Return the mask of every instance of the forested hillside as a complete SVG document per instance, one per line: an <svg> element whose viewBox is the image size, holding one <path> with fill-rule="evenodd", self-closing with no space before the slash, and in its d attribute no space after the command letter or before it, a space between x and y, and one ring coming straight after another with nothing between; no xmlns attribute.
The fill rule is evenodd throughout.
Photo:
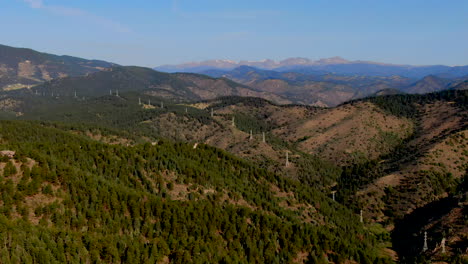
<svg viewBox="0 0 468 264"><path fill-rule="evenodd" d="M312 228L330 228L338 233L327 238L333 241L342 230L364 227L369 238L379 240L378 247L366 252L366 256L387 256L405 263L433 259L456 264L464 259L463 246L466 240L465 231L463 178L466 170L466 156L467 96L466 91L458 89L425 95L393 95L373 97L344 104L334 108L324 108L296 105L277 105L261 98L238 97L224 97L192 103L177 103L140 91L134 91L89 98L70 96L45 96L31 92L16 92L4 93L0 101L3 119L39 120L43 123L4 123L14 127L21 125L56 133L68 137L55 147L78 140L113 150L102 168L90 161L86 160L88 175L100 174L113 160L136 159L144 163L132 162L125 170L138 178L125 178L125 188L142 188L143 197L148 192L168 200L176 200L175 204L208 201L213 194L218 202L212 208L242 207L287 221L296 221ZM299 247L288 251L287 262L304 262L313 255L308 247ZM421 234L428 231L433 252L421 253ZM438 241L445 234L447 254L441 256ZM232 169L248 168L244 178L238 181ZM155 168L144 161L165 159L164 166ZM26 163L30 166L39 160L28 153ZM121 173L114 169L104 175L107 180ZM424 209L438 207L437 203L445 204L448 211ZM139 153L160 148L155 157ZM328 224L337 213L344 222ZM40 223L40 218L30 214L29 222ZM33 142L15 147L5 145L5 149L17 150ZM174 255L162 254L162 260L175 259ZM359 221L359 210L363 210L363 226ZM153 180L148 169L161 177ZM328 259L333 261L332 252L325 250ZM348 256L335 261L340 263L352 258ZM226 159L230 160L226 166L217 163ZM21 163L13 162L20 174ZM56 196L53 201L65 200L64 196ZM244 251L238 258L249 258ZM28 199L22 206L33 205ZM115 157L114 149L123 152ZM399 247L403 240L411 243ZM37 144L35 152L44 149ZM11 215L17 215L15 209L10 209ZM79 160L74 155L66 160ZM280 249L276 246L275 261ZM60 190L57 186L51 185L52 190ZM228 255L231 248L221 251ZM64 148L56 153L68 153ZM427 217L419 217L421 210ZM245 158L247 162L230 155ZM218 147L226 152L203 144ZM87 154L85 149L76 150ZM316 254L319 259L324 255Z"/></svg>
<svg viewBox="0 0 468 264"><path fill-rule="evenodd" d="M0 264L140 264L271 264L468 264L468 0L442 1L248 1L199 0L129 1L0 0L1 40L17 48L0 44Z"/></svg>
<svg viewBox="0 0 468 264"><path fill-rule="evenodd" d="M321 194L300 183L258 168L223 151L204 145L194 148L190 145L160 140L155 142L128 146L105 144L71 132L61 126L44 123L0 121L1 149L16 151L13 158L3 157L1 162L2 174L0 185L2 195L0 223L0 237L4 244L0 256L2 263L65 263L97 262L114 263L118 262L133 263L167 261L175 263L237 262L264 263L284 263L308 261L314 263L343 262L347 259L362 263L386 263L377 245L385 241L386 237L380 237L359 223L358 217L351 211Z"/></svg>

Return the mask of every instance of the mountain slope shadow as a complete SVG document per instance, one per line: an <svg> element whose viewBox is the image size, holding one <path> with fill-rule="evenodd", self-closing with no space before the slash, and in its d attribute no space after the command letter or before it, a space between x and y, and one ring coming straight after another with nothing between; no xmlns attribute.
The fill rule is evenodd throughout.
<svg viewBox="0 0 468 264"><path fill-rule="evenodd" d="M411 213L407 215L402 219L395 222L395 228L392 234L392 241L394 249L398 254L401 263L414 263L423 255L424 235L425 226L449 213L453 207L457 206L458 200L453 197L447 197L433 202L415 210ZM429 249L435 247L436 241L429 239L427 241Z"/></svg>

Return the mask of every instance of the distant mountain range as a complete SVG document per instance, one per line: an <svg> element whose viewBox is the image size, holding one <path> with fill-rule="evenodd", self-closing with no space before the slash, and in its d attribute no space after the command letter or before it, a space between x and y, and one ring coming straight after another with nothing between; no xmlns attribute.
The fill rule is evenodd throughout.
<svg viewBox="0 0 468 264"><path fill-rule="evenodd" d="M7 91L29 88L26 92L72 96L76 91L79 96L100 96L109 94L110 90L115 92L142 91L166 99L180 101L189 101L206 100L224 96L240 96L259 97L280 104L299 104L326 107L336 106L344 102L369 96L400 93L426 93L450 89L468 79L468 67L428 66L416 66L394 65L361 61L348 61L340 57L336 57L314 61L303 58L291 58L278 62L267 60L257 62L218 60L172 66L172 70L179 73L169 73L141 67L120 66L113 63L96 60L89 60L68 56L59 56L22 48L16 48L0 45L0 90Z"/></svg>
<svg viewBox="0 0 468 264"><path fill-rule="evenodd" d="M293 72L309 74L325 74L330 73L342 75L390 76L395 75L410 78L420 79L428 75L436 75L445 78L455 78L468 76L468 66L452 66L437 65L419 66L390 64L367 61L351 61L338 57L333 57L314 61L306 58L290 58L280 61L276 61L268 59L260 61L240 61L238 62L230 60L210 60L199 62L192 62L175 65L165 65L154 68L159 71L170 72L191 72L200 73L209 70L232 70L240 66L248 66L255 67L260 69L273 70L281 72Z"/></svg>
<svg viewBox="0 0 468 264"><path fill-rule="evenodd" d="M223 69L228 70L233 69L240 66L248 66L255 67L263 69L275 69L284 67L313 65L336 64L348 63L350 62L340 57L332 57L334 58L322 59L317 61L313 61L309 59L305 58L290 58L280 61L275 61L270 59L266 59L261 61L240 61L238 62L230 60L210 60L199 62L193 62L185 63L177 65L165 65L155 68L156 70L172 72L177 71L203 71L209 69Z"/></svg>
<svg viewBox="0 0 468 264"><path fill-rule="evenodd" d="M116 64L98 60L90 60L69 56L61 56L39 52L30 49L9 47L10 46L0 45L0 90L13 90L32 86L50 80L61 77L85 75L86 74L96 72L109 67L116 66Z"/></svg>

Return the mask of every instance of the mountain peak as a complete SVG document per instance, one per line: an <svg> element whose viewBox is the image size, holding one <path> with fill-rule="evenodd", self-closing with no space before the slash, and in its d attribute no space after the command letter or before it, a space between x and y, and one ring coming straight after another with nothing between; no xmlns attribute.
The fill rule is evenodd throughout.
<svg viewBox="0 0 468 264"><path fill-rule="evenodd" d="M321 59L315 62L315 63L320 64L344 64L349 63L351 62L341 57L337 56L336 56L334 57L333 57Z"/></svg>
<svg viewBox="0 0 468 264"><path fill-rule="evenodd" d="M294 66L320 65L329 64L343 64L351 62L340 57L336 56L337 57L326 58L315 61L307 58L299 57L293 57L278 61L267 59L257 61L241 60L237 62L232 60L220 59L208 60L197 62L190 62L177 65L164 65L154 68L157 70L169 72L183 71L184 72L198 72L216 68L216 69L231 70L240 66L248 66L257 68L270 70L283 67Z"/></svg>
<svg viewBox="0 0 468 264"><path fill-rule="evenodd" d="M280 64L282 64L282 66L297 65L303 65L312 64L310 63L314 62L309 59L300 57L297 57L293 58L288 58L284 60L280 61Z"/></svg>

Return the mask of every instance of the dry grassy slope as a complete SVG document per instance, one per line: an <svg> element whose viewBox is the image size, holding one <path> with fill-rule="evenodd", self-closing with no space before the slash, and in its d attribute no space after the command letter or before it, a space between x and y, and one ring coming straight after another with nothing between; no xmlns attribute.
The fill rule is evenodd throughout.
<svg viewBox="0 0 468 264"><path fill-rule="evenodd" d="M221 114L225 114L240 113L258 118L276 127L285 126L296 123L301 120L304 120L313 116L317 113L323 110L316 108L309 108L302 106L287 106L287 107L269 104L258 106L246 105L242 103L230 105L217 110L216 113Z"/></svg>
<svg viewBox="0 0 468 264"><path fill-rule="evenodd" d="M276 105L268 104L261 106L254 106L241 104L230 105L216 110L215 119L227 129L222 134L216 133L205 141L208 144L216 146L227 150L237 155L261 162L267 159L282 165L285 161L285 152L289 149L284 146L279 146L276 144L272 144L268 135L266 137L266 143L262 143L262 135L260 131L254 131L253 139L249 141L249 134L231 126L232 121L227 117L234 113L239 113L251 116L264 122L273 127L287 126L300 120L304 120L311 117L319 110L311 108L307 108L302 106L291 106L285 107ZM293 161L288 170L295 170ZM291 154L291 159L298 158L297 154Z"/></svg>
<svg viewBox="0 0 468 264"><path fill-rule="evenodd" d="M266 91L258 91L246 86L235 83L228 83L227 79L215 79L207 78L206 76L200 77L200 75L179 73L174 75L178 78L185 81L189 81L195 84L196 86L188 87L192 93L197 94L201 99L205 100L214 99L218 97L227 96L238 96L257 97L272 101L281 104L287 104L292 102L283 97L274 93Z"/></svg>
<svg viewBox="0 0 468 264"><path fill-rule="evenodd" d="M261 142L262 138L260 131L254 131L254 139L250 142L248 133L232 127L230 115L234 113L240 113L254 117L261 120L274 128L271 132L274 136L296 146L300 150L308 153L315 154L338 165L345 165L365 159L373 159L392 150L402 139L407 137L413 131L413 125L411 121L386 114L372 104L360 102L353 104L349 104L330 109L311 108L300 106L290 106L286 107L268 104L261 106L256 106L240 103L218 108L215 112L214 123L204 124L197 120L169 113L162 115L151 121L163 136L195 142L203 142L224 149L241 156L256 159L267 158L282 163L284 159L286 148L270 145L268 139L266 144ZM192 105L199 108L206 109L219 101L213 101L206 103Z"/></svg>
<svg viewBox="0 0 468 264"><path fill-rule="evenodd" d="M114 64L102 61L88 60L67 56L59 56L43 53L28 49L10 47L4 45L0 45L0 90L12 90L31 87L36 84L56 78L68 76L76 76L94 72L113 66Z"/></svg>
<svg viewBox="0 0 468 264"><path fill-rule="evenodd" d="M39 83L43 81L52 80L51 75L45 65L36 65L29 60L19 61L16 67L9 67L8 65L0 63L0 78L4 78L4 82L0 88L7 90L11 90L23 88L28 87L32 84ZM60 76L64 76L64 73L59 72L58 75ZM6 79L9 78L9 80Z"/></svg>
<svg viewBox="0 0 468 264"><path fill-rule="evenodd" d="M366 213L369 218L375 221L381 221L385 220L384 210L391 210L397 217L410 213L415 209L446 195L445 191L440 191L441 184L431 179L431 175L437 174L442 175L443 180L447 178L449 173L455 178L460 178L465 172L468 167L468 133L466 121L462 116L466 114L449 102L436 102L436 103L420 106L423 113L420 118L421 130L416 138L408 143L409 146L417 147L417 151L414 156L410 156L400 165L398 170L394 171L363 188L357 195L364 207L372 209ZM387 195L384 190L389 187L394 190Z"/></svg>
<svg viewBox="0 0 468 264"><path fill-rule="evenodd" d="M421 121L421 135L414 141L410 143L417 146L424 145L428 145L427 142L437 140L451 134L451 132L460 128L466 125L466 120L464 120L463 114L467 115L466 111L463 112L451 102L436 102L432 104L427 104L419 107L423 113L420 119Z"/></svg>
<svg viewBox="0 0 468 264"><path fill-rule="evenodd" d="M334 162L341 165L352 163L364 159L373 159L390 151L393 147L399 143L400 139L406 138L413 131L413 125L411 121L403 118L399 118L385 113L371 103L359 102L359 103L343 105L332 109L325 109L306 119L295 122L276 129L274 133L280 137L284 138L290 142L296 142L299 149L306 152L319 155L323 158Z"/></svg>

